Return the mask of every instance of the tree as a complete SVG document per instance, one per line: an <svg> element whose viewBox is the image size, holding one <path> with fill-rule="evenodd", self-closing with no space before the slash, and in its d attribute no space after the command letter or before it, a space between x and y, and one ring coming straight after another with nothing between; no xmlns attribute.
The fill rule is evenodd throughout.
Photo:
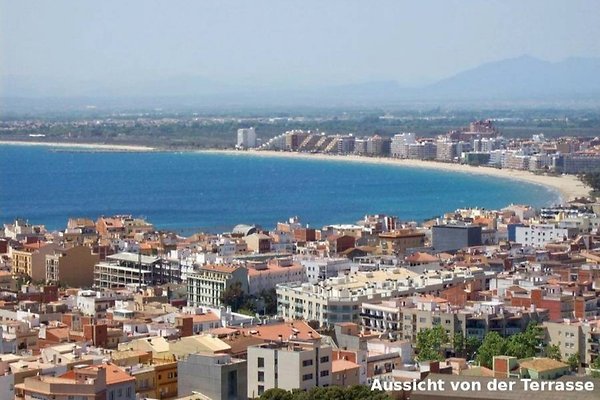
<svg viewBox="0 0 600 400"><path fill-rule="evenodd" d="M597 356L594 361L590 366L591 372L591 376L595 378L600 378L600 356Z"/></svg>
<svg viewBox="0 0 600 400"><path fill-rule="evenodd" d="M496 332L489 332L485 337L482 343L477 352L477 361L483 366L488 368L492 368L493 360L493 356L506 355L507 341L503 338Z"/></svg>
<svg viewBox="0 0 600 400"><path fill-rule="evenodd" d="M578 353L575 353L568 357L567 362L572 371L573 369L574 371L578 369L580 365L580 358Z"/></svg>
<svg viewBox="0 0 600 400"><path fill-rule="evenodd" d="M440 325L436 325L435 327L421 330L417 335L417 348L418 352L417 359L420 361L431 361L429 360L439 361L445 359L445 355L442 350L442 346L448 343L449 339L446 330Z"/></svg>
<svg viewBox="0 0 600 400"><path fill-rule="evenodd" d="M453 339L452 342L454 351L457 356L464 357L466 352L466 347L465 338L462 332L457 332L453 335Z"/></svg>
<svg viewBox="0 0 600 400"><path fill-rule="evenodd" d="M246 296L243 290L240 282L236 282L220 294L220 299L221 303L227 306L231 307L232 311L237 312L242 306L246 301Z"/></svg>
<svg viewBox="0 0 600 400"><path fill-rule="evenodd" d="M465 345L465 357L469 360L473 358L478 350L482 343L480 339L477 337L473 336L469 336L466 338Z"/></svg>
<svg viewBox="0 0 600 400"><path fill-rule="evenodd" d="M545 351L546 357L559 361L561 361L561 355L560 348L556 345L550 345L545 348Z"/></svg>
<svg viewBox="0 0 600 400"><path fill-rule="evenodd" d="M390 398L385 392L376 390L371 390L369 386L363 385L357 385L348 387L335 386L323 387L316 387L308 391L296 389L289 392L282 389L270 389L266 391L260 396L260 400L352 400L356 399L367 400L389 400Z"/></svg>
<svg viewBox="0 0 600 400"><path fill-rule="evenodd" d="M596 171L594 172L589 172L579 175L579 179L585 184L589 186L595 191L600 191L600 171Z"/></svg>

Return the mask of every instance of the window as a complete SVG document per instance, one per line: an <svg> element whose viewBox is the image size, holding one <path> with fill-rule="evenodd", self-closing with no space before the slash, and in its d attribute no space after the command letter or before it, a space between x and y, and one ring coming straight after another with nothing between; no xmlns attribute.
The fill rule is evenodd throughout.
<svg viewBox="0 0 600 400"><path fill-rule="evenodd" d="M260 396L264 394L264 385L258 385L258 395Z"/></svg>
<svg viewBox="0 0 600 400"><path fill-rule="evenodd" d="M324 370L320 372L320 376L323 377L329 376L329 372L328 370Z"/></svg>
<svg viewBox="0 0 600 400"><path fill-rule="evenodd" d="M308 359L310 360L303 360L302 365L304 367L310 366L314 364L313 363L312 359Z"/></svg>
<svg viewBox="0 0 600 400"><path fill-rule="evenodd" d="M258 357L257 361L257 365L259 368L263 368L264 366L264 358L262 357Z"/></svg>
<svg viewBox="0 0 600 400"><path fill-rule="evenodd" d="M129 398L131 397L132 389L133 388L129 387L127 389L127 397Z"/></svg>
<svg viewBox="0 0 600 400"><path fill-rule="evenodd" d="M309 374L307 374L303 375L302 380L305 381L313 379L313 374L311 373Z"/></svg>
<svg viewBox="0 0 600 400"><path fill-rule="evenodd" d="M122 390L120 387L118 390L118 397L122 397Z"/></svg>
<svg viewBox="0 0 600 400"><path fill-rule="evenodd" d="M264 382L264 372L262 371L258 371L258 376L257 380L260 382Z"/></svg>
<svg viewBox="0 0 600 400"><path fill-rule="evenodd" d="M320 362L323 363L329 362L329 356L324 356L320 358Z"/></svg>

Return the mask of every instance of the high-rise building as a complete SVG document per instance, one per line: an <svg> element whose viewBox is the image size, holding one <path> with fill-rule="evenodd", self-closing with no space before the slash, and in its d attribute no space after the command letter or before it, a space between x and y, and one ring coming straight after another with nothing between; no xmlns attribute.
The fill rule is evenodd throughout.
<svg viewBox="0 0 600 400"><path fill-rule="evenodd" d="M255 129L252 127L248 128L244 128L238 129L237 134L237 147L242 148L252 148L256 147L256 136Z"/></svg>

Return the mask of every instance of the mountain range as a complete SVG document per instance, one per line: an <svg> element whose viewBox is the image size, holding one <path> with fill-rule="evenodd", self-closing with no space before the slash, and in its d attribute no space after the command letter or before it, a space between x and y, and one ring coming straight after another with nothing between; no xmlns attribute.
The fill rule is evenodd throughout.
<svg viewBox="0 0 600 400"><path fill-rule="evenodd" d="M473 101L482 100L490 101L581 100L600 101L600 58L569 58L559 62L549 62L529 56L487 63L430 84L418 87L404 87L393 81L366 82L366 83L296 89L292 88L281 89L258 86L236 86L196 76L179 76L166 79L147 81L142 80L121 84L101 85L95 82L61 82L30 77L0 76L0 97L6 98L51 98L70 99L85 98L88 103L90 99L169 99L173 101L179 99L191 102L235 105L256 104L342 105L347 104L379 105L414 101L429 102Z"/></svg>

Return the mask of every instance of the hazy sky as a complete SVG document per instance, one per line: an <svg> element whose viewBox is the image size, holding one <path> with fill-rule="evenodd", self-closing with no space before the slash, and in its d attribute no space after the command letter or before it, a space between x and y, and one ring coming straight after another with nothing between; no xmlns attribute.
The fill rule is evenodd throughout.
<svg viewBox="0 0 600 400"><path fill-rule="evenodd" d="M567 0L437 1L323 1L249 1L168 1L0 0L0 68L2 74L40 77L59 80L82 80L114 82L130 79L168 78L179 75L204 77L211 80L239 83L289 85L333 84L393 79L405 85L429 82L484 63L526 54L552 61L572 56L600 57L600 2Z"/></svg>

